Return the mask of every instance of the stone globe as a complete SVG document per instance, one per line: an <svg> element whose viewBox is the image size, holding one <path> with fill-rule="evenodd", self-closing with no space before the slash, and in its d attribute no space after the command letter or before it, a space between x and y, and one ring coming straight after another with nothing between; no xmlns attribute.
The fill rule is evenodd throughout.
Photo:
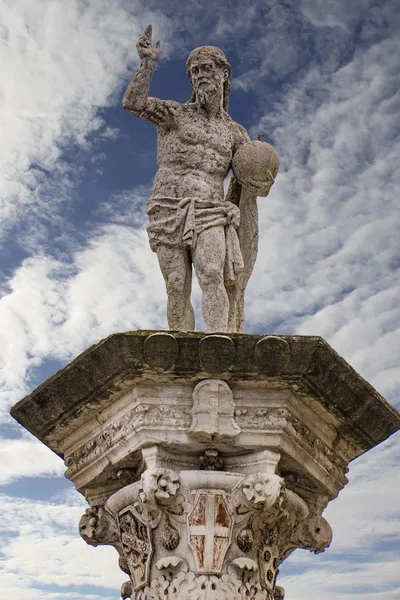
<svg viewBox="0 0 400 600"><path fill-rule="evenodd" d="M232 169L235 177L245 188L261 197L267 196L278 172L279 166L279 158L275 149L269 144L260 140L255 140L246 143L241 146L234 155L232 163Z"/></svg>

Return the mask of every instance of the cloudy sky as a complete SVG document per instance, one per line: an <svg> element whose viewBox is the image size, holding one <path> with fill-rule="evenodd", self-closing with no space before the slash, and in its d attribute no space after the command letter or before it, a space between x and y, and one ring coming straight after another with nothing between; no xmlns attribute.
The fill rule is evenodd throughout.
<svg viewBox="0 0 400 600"><path fill-rule="evenodd" d="M77 524L86 504L63 476L63 462L21 429L8 415L9 407L91 344L112 332L144 328L166 328L164 284L146 238L144 210L156 164L155 129L120 109L122 94L137 66L135 42L146 25L151 22L162 47L162 59L155 74L151 94L184 102L191 95L183 64L190 49L201 44L222 46L233 66L234 76L229 113L255 136L260 133L276 147L281 157L281 171L269 199L259 199L261 234L258 262L247 292L247 332L321 335L393 404L399 407L400 309L399 245L400 135L400 14L396 0L259 0L218 2L211 0L0 0L0 71L0 399L0 513L2 517L0 586L2 597L29 600L113 600L119 598L119 585L124 579L112 548L90 548L78 537ZM282 568L280 584L286 588L288 600L400 600L400 438L398 434L351 465L349 485L325 513L335 532L331 549L318 557L298 550ZM200 296L195 288L194 299L198 309Z"/></svg>

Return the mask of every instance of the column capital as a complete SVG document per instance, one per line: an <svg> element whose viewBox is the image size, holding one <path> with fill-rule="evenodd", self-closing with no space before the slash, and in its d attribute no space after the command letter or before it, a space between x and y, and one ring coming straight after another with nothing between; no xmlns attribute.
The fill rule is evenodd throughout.
<svg viewBox="0 0 400 600"><path fill-rule="evenodd" d="M188 470L179 472L163 467L145 469L140 480L123 488L110 496L104 506L93 506L86 511L80 522L80 533L84 540L91 545L110 544L118 551L120 568L129 575L129 581L122 586L122 597L138 600L174 598L190 596L211 599L249 598L271 600L283 597L283 591L276 583L280 563L296 548L303 547L315 552L322 552L331 542L331 529L324 518L311 512L306 502L295 493L287 489L283 478L273 473L257 472L247 475L223 471Z"/></svg>

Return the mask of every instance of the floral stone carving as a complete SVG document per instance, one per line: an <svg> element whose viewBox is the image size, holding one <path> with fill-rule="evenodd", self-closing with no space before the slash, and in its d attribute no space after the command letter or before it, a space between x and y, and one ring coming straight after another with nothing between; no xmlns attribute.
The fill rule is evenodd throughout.
<svg viewBox="0 0 400 600"><path fill-rule="evenodd" d="M252 502L257 505L260 504L267 505L268 507L273 506L280 494L283 483L283 480L279 477L273 474L256 473L245 480L242 486L242 490L248 501Z"/></svg>
<svg viewBox="0 0 400 600"><path fill-rule="evenodd" d="M107 544L114 546L119 554L121 568L131 579L122 586L121 597L138 600L174 598L213 599L237 599L276 600L283 597L283 591L276 583L280 563L298 546L320 553L330 543L331 535L329 524L320 516L311 514L306 502L293 492L286 489L283 479L272 473L256 472L249 476L221 471L182 471L178 473L163 467L146 470L139 481L129 485L110 496L104 507L95 506L87 510L80 521L80 534L90 545Z"/></svg>

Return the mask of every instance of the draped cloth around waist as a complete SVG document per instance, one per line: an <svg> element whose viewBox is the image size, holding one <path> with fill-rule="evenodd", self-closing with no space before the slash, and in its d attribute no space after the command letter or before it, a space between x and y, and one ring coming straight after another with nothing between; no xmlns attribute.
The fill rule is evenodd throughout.
<svg viewBox="0 0 400 600"><path fill-rule="evenodd" d="M203 200L193 197L181 198L153 197L148 201L147 212L149 223L147 230L151 249L156 253L158 246L195 249L197 237L206 230L212 227L223 226L225 230L226 247L224 276L226 285L231 285L236 281L237 277L243 269L243 261L238 238L235 227L231 223L233 216L240 215L239 207L229 201L219 202Z"/></svg>

